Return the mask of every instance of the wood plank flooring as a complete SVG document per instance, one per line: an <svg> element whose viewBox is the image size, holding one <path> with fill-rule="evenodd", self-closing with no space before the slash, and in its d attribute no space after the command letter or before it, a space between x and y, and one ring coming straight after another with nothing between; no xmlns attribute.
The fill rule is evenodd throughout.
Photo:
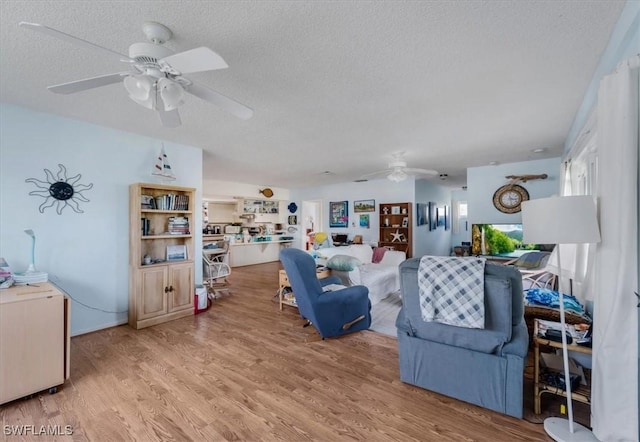
<svg viewBox="0 0 640 442"><path fill-rule="evenodd" d="M201 441L331 441L356 440L379 441L519 441L548 440L542 426L509 417L402 383L399 379L397 344L394 338L368 331L322 341L312 327L304 328L295 308L287 307L281 313L274 297L277 287L279 262L233 269L230 279L233 293L216 300L211 309L201 314L137 331L126 325L72 338L71 347L71 379L55 394L40 393L32 398L15 401L0 407L0 421L3 425L72 425L73 436L56 438L61 440L120 441L188 440ZM8 440L52 440L47 437L7 437L0 428L0 435Z"/></svg>

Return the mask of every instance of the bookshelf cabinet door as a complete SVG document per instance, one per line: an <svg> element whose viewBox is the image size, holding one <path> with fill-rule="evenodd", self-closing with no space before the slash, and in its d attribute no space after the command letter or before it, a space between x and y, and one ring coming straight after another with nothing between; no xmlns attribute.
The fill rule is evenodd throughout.
<svg viewBox="0 0 640 442"><path fill-rule="evenodd" d="M164 288L168 287L168 269L165 265L142 270L141 272L139 293L140 299L138 315L138 320L151 318L162 315L167 313L167 295Z"/></svg>
<svg viewBox="0 0 640 442"><path fill-rule="evenodd" d="M177 265L173 265L169 267L169 285L173 290L169 290L169 312L193 308L194 287L193 280L193 266L190 264L181 264Z"/></svg>

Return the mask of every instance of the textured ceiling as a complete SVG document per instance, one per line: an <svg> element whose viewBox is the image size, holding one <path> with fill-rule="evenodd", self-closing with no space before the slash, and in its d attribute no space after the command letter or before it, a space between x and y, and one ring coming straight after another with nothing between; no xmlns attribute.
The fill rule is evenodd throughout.
<svg viewBox="0 0 640 442"><path fill-rule="evenodd" d="M366 173L385 168L392 152L404 150L409 167L435 169L450 176L442 184L457 186L465 183L467 167L560 156L565 138L625 1L385 1L277 1L19 1L2 1L0 15L0 100L30 108L205 149L204 178L290 188L350 181ZM131 101L120 83L71 95L55 95L46 86L123 70L120 66L94 52L18 27L20 21L37 22L125 54L133 42L145 41L141 26L147 20L162 22L174 32L174 38L166 44L176 52L206 45L221 54L230 69L188 75L194 79L255 109L251 120L242 121L191 95L180 109L183 125L177 129L162 128L157 115ZM531 153L535 148L546 148L544 153Z"/></svg>

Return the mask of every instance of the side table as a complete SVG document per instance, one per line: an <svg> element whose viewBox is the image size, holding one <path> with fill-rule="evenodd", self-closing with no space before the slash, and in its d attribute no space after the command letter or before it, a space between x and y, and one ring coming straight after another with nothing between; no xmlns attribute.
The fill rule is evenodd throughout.
<svg viewBox="0 0 640 442"><path fill-rule="evenodd" d="M540 378L540 347L548 347L556 349L562 349L562 343L554 341L538 336L538 321L536 318L534 329L534 414L541 414L541 394L548 393L566 397L566 390L546 383ZM586 378L587 385L581 385L576 389L571 391L573 400L585 403L590 404L591 389L590 386L590 377ZM593 350L589 347L580 346L575 344L567 345L568 351L573 351L591 355Z"/></svg>
<svg viewBox="0 0 640 442"><path fill-rule="evenodd" d="M283 305L287 305L297 307L297 305L292 291L286 294L284 293L284 289L291 286L287 275L285 270L279 270L279 286L278 290L280 310L283 310ZM331 274L331 270L325 267L321 267L316 270L318 279L323 279L329 277Z"/></svg>

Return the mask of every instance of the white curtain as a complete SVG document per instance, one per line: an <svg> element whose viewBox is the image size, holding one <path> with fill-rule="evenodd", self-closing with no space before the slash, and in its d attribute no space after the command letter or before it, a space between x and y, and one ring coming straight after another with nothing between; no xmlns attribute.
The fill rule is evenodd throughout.
<svg viewBox="0 0 640 442"><path fill-rule="evenodd" d="M560 183L560 196L581 195L595 195L595 184L597 180L597 146L596 142L597 126L596 112L593 112L578 137L564 161L563 160ZM583 304L593 300L594 286L594 274L593 269L596 245L592 244L564 244L561 248L563 286L563 293L567 293L571 286L571 294L577 297ZM556 254L552 254L547 267L550 272L558 274Z"/></svg>
<svg viewBox="0 0 640 442"><path fill-rule="evenodd" d="M600 83L597 114L598 176L597 194L599 205L599 215L602 240L596 250L596 289L594 293L594 318L592 400L592 426L595 436L602 441L638 441L638 319L634 292L638 290L638 123L638 68L640 57L636 56L620 64L615 72L603 78Z"/></svg>

